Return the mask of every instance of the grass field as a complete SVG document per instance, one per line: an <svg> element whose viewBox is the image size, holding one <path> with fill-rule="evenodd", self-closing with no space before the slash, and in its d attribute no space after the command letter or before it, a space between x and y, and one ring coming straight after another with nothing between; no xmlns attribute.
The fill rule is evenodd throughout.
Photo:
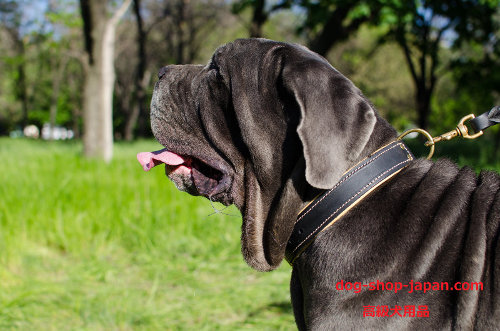
<svg viewBox="0 0 500 331"><path fill-rule="evenodd" d="M291 330L295 329L289 298L290 267L285 263L276 271L269 273L256 273L245 264L240 253L240 217L215 214L209 202L177 191L164 175L163 166L144 173L135 158L136 152L153 150L161 147L153 142L120 143L115 145L115 157L111 165L80 158L81 146L77 143L52 143L1 138L0 145L0 330ZM438 156L450 156L463 165L500 169L500 163L493 157L491 141L484 139L477 142L450 142L437 149ZM425 155L426 151L413 145L417 155ZM224 212L239 215L237 209L231 208Z"/></svg>
<svg viewBox="0 0 500 331"><path fill-rule="evenodd" d="M81 146L77 143L52 143L2 138L0 145L0 330L287 330L295 328L289 298L290 267L285 263L273 273L256 273L245 264L240 253L240 217L212 214L213 210L207 199L191 197L178 191L166 178L162 166L147 173L143 172L135 157L137 152L152 150L160 146L151 141L115 145L115 159L109 164L80 158ZM239 215L237 209L231 208L224 212Z"/></svg>

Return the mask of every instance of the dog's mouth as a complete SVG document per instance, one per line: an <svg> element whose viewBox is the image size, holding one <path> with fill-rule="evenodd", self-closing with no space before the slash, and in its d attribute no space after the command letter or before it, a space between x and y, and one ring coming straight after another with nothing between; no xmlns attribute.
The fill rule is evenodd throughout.
<svg viewBox="0 0 500 331"><path fill-rule="evenodd" d="M165 171L169 179L173 181L177 188L194 196L201 195L206 197L212 201L220 202L226 205L232 204L232 200L229 193L231 182L230 176L223 171L217 166L216 162L206 162L191 156L179 155L166 149L152 152L144 152L137 154L137 159L145 171L149 171L154 167L161 164L166 164Z"/></svg>

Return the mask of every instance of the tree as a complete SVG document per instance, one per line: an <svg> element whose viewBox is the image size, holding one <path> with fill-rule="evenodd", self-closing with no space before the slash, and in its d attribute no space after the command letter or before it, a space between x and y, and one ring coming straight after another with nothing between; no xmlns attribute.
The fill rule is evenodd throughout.
<svg viewBox="0 0 500 331"><path fill-rule="evenodd" d="M474 97L474 103L478 105L478 110L490 107L492 104L500 102L500 10L499 1L496 2L497 7L496 12L487 19L478 20L466 30L459 35L459 39L455 43L454 47L456 55L453 59L450 66L457 82L457 88L460 93L467 93Z"/></svg>
<svg viewBox="0 0 500 331"><path fill-rule="evenodd" d="M241 14L246 8L251 8L252 12L252 17L248 28L249 32L249 36L252 38L258 38L263 37L263 26L269 18L272 13L281 9L290 8L292 2L287 0L279 2L269 7L265 0L241 0L234 3L232 9L233 13L237 14Z"/></svg>
<svg viewBox="0 0 500 331"><path fill-rule="evenodd" d="M81 36L82 27L83 23L81 18L75 19L75 12L78 12L78 4L70 0L59 0L57 1L50 1L44 16L45 20L45 24L49 26L47 34L47 39L43 48L43 52L47 58L49 71L47 74L50 80L49 88L50 94L49 119L50 127L53 128L59 125L68 126L72 126L75 137L79 137L79 129L80 115L78 109L80 109L83 74L83 67L86 66L86 58L82 47L83 43ZM51 130L52 134L55 134L55 130Z"/></svg>
<svg viewBox="0 0 500 331"><path fill-rule="evenodd" d="M188 0L173 0L165 3L164 11L165 17L160 26L164 28L167 32L162 34L168 50L168 53L173 55L167 61L167 63L184 64L193 62L199 53L201 47L206 40L206 35L217 25L217 19L223 5L223 1L215 0L211 0L204 2L199 2L195 3Z"/></svg>
<svg viewBox="0 0 500 331"><path fill-rule="evenodd" d="M309 45L310 49L324 56L329 52L334 45L346 40L351 36L358 31L362 24L378 19L382 8L382 1L373 0L357 1L335 0L324 1L296 0L297 4L306 10L307 15L303 25L299 28L299 32L304 32L308 35Z"/></svg>
<svg viewBox="0 0 500 331"><path fill-rule="evenodd" d="M397 42L404 54L415 88L415 100L418 117L418 126L424 129L428 127L431 110L431 101L438 78L437 71L441 64L446 68L449 64L442 64L439 57L443 47L449 47L459 43L465 39L470 40L475 39L488 38L492 31L491 19L496 9L495 1L484 3L476 1L455 1L451 3L444 3L438 0L421 0L423 1L392 2L393 20L388 37ZM486 27L481 34L477 33L476 26Z"/></svg>
<svg viewBox="0 0 500 331"><path fill-rule="evenodd" d="M83 28L87 57L86 76L84 86L83 111L84 119L84 135L83 139L85 156L102 158L106 161L110 161L112 157L113 134L112 111L112 101L115 78L114 61L114 48L116 28L119 21L125 13L132 1L125 0L112 16L108 18L107 1L95 0L80 0L81 13L84 24Z"/></svg>
<svg viewBox="0 0 500 331"><path fill-rule="evenodd" d="M238 0L233 5L233 13L241 14L246 8L251 8L252 12L252 17L249 26L249 31L250 37L263 37L262 28L265 22L269 20L270 15L279 10L293 8L297 8L298 11L305 12L305 18L297 30L297 34L305 34L309 40L308 45L310 49L324 56L331 50L334 45L346 40L357 31L365 23L378 19L383 6L388 1L380 0L360 0L356 1L342 0L324 0L320 1L310 0L280 0L271 5L264 0Z"/></svg>
<svg viewBox="0 0 500 331"><path fill-rule="evenodd" d="M10 59L11 64L15 67L14 82L14 94L17 100L21 103L22 109L22 117L21 124L24 128L28 123L29 96L26 75L26 43L25 38L21 31L23 23L22 20L22 11L21 4L15 1L8 1L0 1L0 10L2 27L7 33L13 46L14 54Z"/></svg>
<svg viewBox="0 0 500 331"><path fill-rule="evenodd" d="M140 0L134 0L134 13L136 18L137 28L137 65L135 77L135 95L137 100L126 120L124 132L124 138L128 141L132 140L134 136L134 129L138 119L139 115L145 113L146 93L146 85L148 84L150 75L147 72L147 66L146 43L147 35L141 13L141 7Z"/></svg>
<svg viewBox="0 0 500 331"><path fill-rule="evenodd" d="M220 30L214 29L220 17L229 13L225 2L218 0L197 1L177 0L165 2L156 1L136 0L133 7L134 17L123 22L118 32L121 44L117 47L116 67L117 73L117 79L115 87L115 105L118 110L114 115L115 128L119 130L123 139L130 140L139 135L151 135L148 117L148 97L151 92L151 79L156 71L166 64L174 64L191 63L200 61L205 62L209 59L200 57L209 55L203 52L205 48L212 52L214 47L213 43L220 44L220 31L230 23L225 20L219 24ZM131 35L131 31L137 32Z"/></svg>

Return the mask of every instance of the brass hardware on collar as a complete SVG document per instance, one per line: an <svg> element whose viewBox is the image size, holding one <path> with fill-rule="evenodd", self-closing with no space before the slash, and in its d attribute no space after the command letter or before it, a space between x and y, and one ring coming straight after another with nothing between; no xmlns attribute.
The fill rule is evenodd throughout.
<svg viewBox="0 0 500 331"><path fill-rule="evenodd" d="M427 139L424 146L430 147L430 150L427 159L431 159L435 149L435 144L441 141L446 140L450 140L458 136L468 139L474 139L482 135L484 131L480 131L474 134L469 134L469 130L464 122L471 120L475 118L475 114L469 114L461 119L455 129L446 133L440 135L436 137L432 137L428 132L422 129L417 128L409 130L401 134L396 140L400 140L409 133L416 132L424 135Z"/></svg>
<svg viewBox="0 0 500 331"><path fill-rule="evenodd" d="M418 128L414 128L406 131L400 135L397 139L397 140L401 140L407 135L410 133L416 132L422 134L429 140L424 144L428 147L430 147L429 153L427 157L427 159L431 159L431 158L434 153L435 148L433 138L428 132L422 129Z"/></svg>

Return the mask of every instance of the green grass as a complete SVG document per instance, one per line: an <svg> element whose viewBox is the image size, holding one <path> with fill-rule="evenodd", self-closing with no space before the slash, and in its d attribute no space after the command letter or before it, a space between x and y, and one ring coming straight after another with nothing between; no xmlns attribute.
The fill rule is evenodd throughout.
<svg viewBox="0 0 500 331"><path fill-rule="evenodd" d="M161 147L153 142L120 143L115 145L115 158L110 165L80 157L80 144L2 139L0 144L0 330L286 330L295 329L289 298L290 267L285 263L276 271L269 273L256 273L244 263L240 251L240 217L212 215L213 209L206 199L193 197L177 191L164 175L163 166L144 173L135 158L136 152L153 150ZM463 165L475 168L500 169L500 162L493 153L493 144L491 135L473 142L456 140L438 145L436 157L448 156ZM410 143L417 156L427 152L415 140ZM231 208L226 213L240 215L236 209Z"/></svg>
<svg viewBox="0 0 500 331"><path fill-rule="evenodd" d="M160 146L152 142L116 143L114 160L109 164L81 158L79 143L52 143L2 138L0 145L0 330L287 330L295 328L289 298L290 267L285 264L272 273L258 273L249 268L241 257L239 241L241 218L215 214L209 202L177 191L164 175L163 166L144 173L135 158L136 152L153 150ZM239 215L237 209L231 208L226 212Z"/></svg>

